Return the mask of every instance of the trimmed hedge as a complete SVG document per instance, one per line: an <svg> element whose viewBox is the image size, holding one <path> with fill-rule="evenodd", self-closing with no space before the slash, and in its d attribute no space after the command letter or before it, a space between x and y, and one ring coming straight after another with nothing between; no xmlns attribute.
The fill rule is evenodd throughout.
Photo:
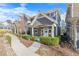
<svg viewBox="0 0 79 59"><path fill-rule="evenodd" d="M28 35L23 35L22 37L23 39L35 41L35 38L37 37Z"/></svg>
<svg viewBox="0 0 79 59"><path fill-rule="evenodd" d="M51 39L51 37L44 36L40 36L40 42L43 44L47 45L51 45L52 44Z"/></svg>
<svg viewBox="0 0 79 59"><path fill-rule="evenodd" d="M55 38L45 36L41 36L40 38L40 42L47 45L53 45L54 46L59 45L60 40L59 37L53 37Z"/></svg>
<svg viewBox="0 0 79 59"><path fill-rule="evenodd" d="M36 36L35 38L35 36L31 36L30 40L35 41Z"/></svg>
<svg viewBox="0 0 79 59"><path fill-rule="evenodd" d="M52 39L52 45L56 46L59 45L60 41L59 37L55 37L53 38Z"/></svg>
<svg viewBox="0 0 79 59"><path fill-rule="evenodd" d="M37 41L43 44L51 46L51 45L55 46L59 45L60 41L60 38L58 37L53 37L41 36L37 37L39 36L33 36L27 35L23 35L22 38L28 40ZM40 40L37 40L38 39Z"/></svg>
<svg viewBox="0 0 79 59"><path fill-rule="evenodd" d="M25 36L27 35L23 35L22 38L28 40L32 39L31 38L31 36L29 35Z"/></svg>

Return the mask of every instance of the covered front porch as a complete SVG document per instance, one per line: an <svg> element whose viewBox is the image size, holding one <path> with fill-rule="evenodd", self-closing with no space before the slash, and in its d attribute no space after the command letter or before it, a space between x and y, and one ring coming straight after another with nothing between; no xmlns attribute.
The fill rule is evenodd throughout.
<svg viewBox="0 0 79 59"><path fill-rule="evenodd" d="M31 35L34 36L49 36L53 37L57 35L57 27L54 25L45 25L47 26L43 25L38 25L40 26L38 26L33 27L32 25L31 30Z"/></svg>

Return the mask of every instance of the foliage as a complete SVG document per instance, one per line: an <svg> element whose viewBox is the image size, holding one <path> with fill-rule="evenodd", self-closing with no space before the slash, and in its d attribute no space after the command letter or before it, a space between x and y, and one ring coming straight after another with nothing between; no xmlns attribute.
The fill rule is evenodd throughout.
<svg viewBox="0 0 79 59"><path fill-rule="evenodd" d="M60 40L59 37L56 37L52 38L51 42L52 40L52 45L56 46L59 45Z"/></svg>
<svg viewBox="0 0 79 59"><path fill-rule="evenodd" d="M51 45L52 44L51 41L51 37L43 36L40 37L40 42L47 45Z"/></svg>
<svg viewBox="0 0 79 59"><path fill-rule="evenodd" d="M35 41L36 36L35 38L35 36L31 36L30 40Z"/></svg>
<svg viewBox="0 0 79 59"><path fill-rule="evenodd" d="M65 28L61 28L61 32L62 34L66 32L66 29Z"/></svg>
<svg viewBox="0 0 79 59"><path fill-rule="evenodd" d="M45 36L41 36L40 39L41 43L48 45L56 45L54 46L59 45L60 40L59 37L53 37L55 38Z"/></svg>
<svg viewBox="0 0 79 59"><path fill-rule="evenodd" d="M31 38L31 36L29 35L23 35L22 38L28 40L32 39Z"/></svg>
<svg viewBox="0 0 79 59"><path fill-rule="evenodd" d="M0 33L12 32L10 30L2 29L0 29Z"/></svg>
<svg viewBox="0 0 79 59"><path fill-rule="evenodd" d="M37 37L39 36L32 36L28 35L24 35L21 37L27 40L37 41L43 44L47 45L51 46L49 45L55 45L53 46L59 45L60 41L60 36L56 37L52 37L42 36ZM40 41L37 40L38 38L39 40Z"/></svg>
<svg viewBox="0 0 79 59"><path fill-rule="evenodd" d="M71 37L66 33L65 32L62 36L61 34L61 42L70 42L71 41Z"/></svg>
<svg viewBox="0 0 79 59"><path fill-rule="evenodd" d="M35 41L36 37L36 36L27 35L23 35L22 37L23 39Z"/></svg>
<svg viewBox="0 0 79 59"><path fill-rule="evenodd" d="M11 45L11 36L7 35L6 38L9 44Z"/></svg>

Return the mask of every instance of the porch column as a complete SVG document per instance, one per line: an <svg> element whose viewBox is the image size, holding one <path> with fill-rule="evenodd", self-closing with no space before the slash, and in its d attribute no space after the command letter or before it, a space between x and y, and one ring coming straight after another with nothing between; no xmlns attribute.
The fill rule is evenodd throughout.
<svg viewBox="0 0 79 59"><path fill-rule="evenodd" d="M73 25L73 29L74 33L73 32L74 40L74 48L77 49L77 32L76 21Z"/></svg>
<svg viewBox="0 0 79 59"><path fill-rule="evenodd" d="M51 33L52 31L51 36L54 37L54 25L52 25L52 29Z"/></svg>
<svg viewBox="0 0 79 59"><path fill-rule="evenodd" d="M56 25L56 37L58 33L57 32L58 29Z"/></svg>
<svg viewBox="0 0 79 59"><path fill-rule="evenodd" d="M34 28L32 26L32 36L34 36Z"/></svg>
<svg viewBox="0 0 79 59"><path fill-rule="evenodd" d="M16 27L16 34L18 34L18 31L17 33L18 29Z"/></svg>
<svg viewBox="0 0 79 59"><path fill-rule="evenodd" d="M16 35L16 27L14 25L14 32Z"/></svg>

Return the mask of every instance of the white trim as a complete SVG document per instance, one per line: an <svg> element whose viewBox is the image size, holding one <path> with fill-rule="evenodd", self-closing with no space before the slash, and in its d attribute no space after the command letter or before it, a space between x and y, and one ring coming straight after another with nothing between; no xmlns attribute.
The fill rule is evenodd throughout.
<svg viewBox="0 0 79 59"><path fill-rule="evenodd" d="M31 24L32 25L33 25L35 21L36 21L38 16L40 15L38 14L34 19Z"/></svg>
<svg viewBox="0 0 79 59"><path fill-rule="evenodd" d="M53 18L51 18L45 14L43 13L39 13L41 14L47 18L51 21L55 23L57 23L55 19L54 21Z"/></svg>
<svg viewBox="0 0 79 59"><path fill-rule="evenodd" d="M54 25L52 25L52 35L50 36L54 37Z"/></svg>
<svg viewBox="0 0 79 59"><path fill-rule="evenodd" d="M32 36L34 36L34 28L32 26Z"/></svg>
<svg viewBox="0 0 79 59"><path fill-rule="evenodd" d="M42 18L44 16L45 17L52 22L56 23L57 25L57 21L52 18L51 18L45 14L43 13L41 13L37 15L32 22L31 24L32 26L37 19L40 14L43 15Z"/></svg>

